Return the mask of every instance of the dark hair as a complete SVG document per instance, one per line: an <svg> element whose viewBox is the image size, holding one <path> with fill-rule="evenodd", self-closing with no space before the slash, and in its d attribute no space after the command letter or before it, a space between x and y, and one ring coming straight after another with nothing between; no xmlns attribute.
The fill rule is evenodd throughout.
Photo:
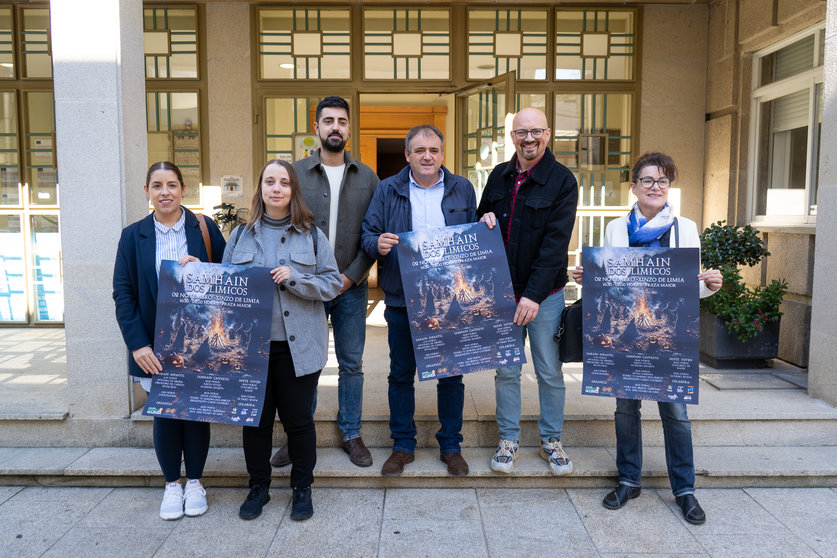
<svg viewBox="0 0 837 558"><path fill-rule="evenodd" d="M350 115L350 110L348 102L340 96L329 96L322 99L317 106L315 116L315 121L319 122L322 111L325 108L336 108L345 109L348 118Z"/></svg>
<svg viewBox="0 0 837 558"><path fill-rule="evenodd" d="M146 189L151 181L151 177L154 172L161 170L173 171L176 175L181 186L181 189L185 187L181 171L176 165L168 161L159 161L150 166L147 172L145 183Z"/></svg>
<svg viewBox="0 0 837 558"><path fill-rule="evenodd" d="M640 156L635 163L632 169L632 182L636 183L640 177L639 174L642 169L647 166L656 166L662 170L664 175L672 181L676 180L677 170L676 165L671 157L663 153L657 152L649 152Z"/></svg>
<svg viewBox="0 0 837 558"><path fill-rule="evenodd" d="M444 147L444 137L442 132L435 126L428 124L414 126L407 134L405 140L405 148L407 152L410 152L412 139L419 134L430 136L434 134L439 138Z"/></svg>
<svg viewBox="0 0 837 558"><path fill-rule="evenodd" d="M255 223L260 220L265 213L265 204L262 195L262 184L265 170L271 165L277 165L282 167L287 171L291 188L290 212L291 222L296 227L310 232L315 217L304 201L296 172L290 163L283 160L274 159L267 162L261 172L251 202L250 217L246 227L251 230Z"/></svg>

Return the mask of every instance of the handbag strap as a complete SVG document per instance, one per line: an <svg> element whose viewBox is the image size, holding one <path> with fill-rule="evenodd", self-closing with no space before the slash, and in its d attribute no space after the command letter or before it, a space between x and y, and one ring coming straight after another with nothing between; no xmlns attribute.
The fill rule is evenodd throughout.
<svg viewBox="0 0 837 558"><path fill-rule="evenodd" d="M196 213L195 215L197 218L207 253L208 257L208 262L212 264L212 253L211 242L207 226L204 215L200 213Z"/></svg>

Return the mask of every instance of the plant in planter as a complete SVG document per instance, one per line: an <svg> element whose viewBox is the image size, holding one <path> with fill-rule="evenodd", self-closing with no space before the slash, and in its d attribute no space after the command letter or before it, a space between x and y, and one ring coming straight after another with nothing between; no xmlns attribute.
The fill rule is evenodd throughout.
<svg viewBox="0 0 837 558"><path fill-rule="evenodd" d="M701 236L701 258L704 269L719 269L723 277L723 287L712 296L701 300L701 356L704 361L715 367L719 365L730 367L762 367L766 365L765 359L777 357L779 320L782 314L779 309L788 285L783 281L772 280L769 285L749 288L744 284L738 266L753 266L769 254L757 230L748 225L741 227L726 225L724 221L718 221L705 229Z"/></svg>

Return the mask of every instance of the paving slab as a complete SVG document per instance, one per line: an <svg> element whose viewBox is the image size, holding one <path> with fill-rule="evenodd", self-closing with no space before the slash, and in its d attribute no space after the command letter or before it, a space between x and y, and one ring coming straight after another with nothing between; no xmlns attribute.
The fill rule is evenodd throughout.
<svg viewBox="0 0 837 558"><path fill-rule="evenodd" d="M681 510L669 491L657 490L657 494L666 504L674 515L678 517L684 527L695 535L699 534L703 536L716 535L787 535L793 537L792 533L787 529L773 516L744 491L740 489L722 489L702 490L698 489L696 495L707 516L707 522L702 525L693 525L683 519Z"/></svg>
<svg viewBox="0 0 837 558"><path fill-rule="evenodd" d="M106 495L109 489L44 488L36 487L22 490L0 506L0 538L4 558L41 556L67 532Z"/></svg>
<svg viewBox="0 0 837 558"><path fill-rule="evenodd" d="M65 469L87 452L90 448L0 448L0 475L9 474L63 474Z"/></svg>
<svg viewBox="0 0 837 558"><path fill-rule="evenodd" d="M837 556L837 500L834 496L834 491L827 488L815 488L805 489L755 488L745 490L748 494L797 536L805 541L809 547L822 556Z"/></svg>
<svg viewBox="0 0 837 558"><path fill-rule="evenodd" d="M701 379L719 390L754 390L777 389L797 389L800 387L773 374L767 373L753 374L755 373L715 373L713 374L700 374Z"/></svg>
<svg viewBox="0 0 837 558"><path fill-rule="evenodd" d="M477 489L477 496L490 555L503 556L505 548L512 556L541 556L545 548L560 548L559 556L576 556L585 558L596 553L594 544L564 489Z"/></svg>
<svg viewBox="0 0 837 558"><path fill-rule="evenodd" d="M325 555L332 554L347 558L376 556L381 532L385 493L384 489L320 489L315 487L312 491L312 500L314 507L314 516L307 521L297 522L290 519L290 505L286 510L267 555L268 556L288 556L291 548L295 558L318 558ZM323 533L328 533L328 538L323 540Z"/></svg>
<svg viewBox="0 0 837 558"><path fill-rule="evenodd" d="M19 492L25 488L21 486L0 486L0 505Z"/></svg>
<svg viewBox="0 0 837 558"><path fill-rule="evenodd" d="M111 558L117 556L121 558L144 558L153 555L161 546L170 535L172 527L141 530L129 525L123 525L119 527L82 527L76 526L70 529L43 554L41 558L63 558L75 556ZM185 556L189 553L179 552L179 556Z"/></svg>
<svg viewBox="0 0 837 558"><path fill-rule="evenodd" d="M264 506L262 514L253 520L246 521L238 518L238 510L248 494L248 489L216 488L208 487L207 492L208 510L206 514L196 517L186 517L174 522L175 526L171 534L153 556L162 558L177 557L233 556L238 557L265 557L286 511L291 493L289 489L270 489L270 501ZM296 556L295 550L288 555Z"/></svg>
<svg viewBox="0 0 837 558"><path fill-rule="evenodd" d="M816 557L820 556L805 545L803 541L792 534L726 535L707 535L695 534L695 538L710 556L761 558L773 558L777 556L800 558Z"/></svg>
<svg viewBox="0 0 837 558"><path fill-rule="evenodd" d="M161 488L116 488L111 491L78 523L77 528L88 528L92 530L99 530L111 528L118 529L129 525L134 527L138 531L163 529L168 534L174 527L173 522L163 521L159 516L159 507L165 490Z"/></svg>
<svg viewBox="0 0 837 558"><path fill-rule="evenodd" d="M567 489L568 494L593 541L597 550L603 553L667 554L688 553L700 553L704 550L655 491L644 490L641 495L621 510L607 510L600 504L604 495L601 490L579 489Z"/></svg>
<svg viewBox="0 0 837 558"><path fill-rule="evenodd" d="M442 551L445 555L459 558L488 556L488 551L475 490L469 489L388 489L386 493L378 554L379 558L413 556L438 556Z"/></svg>

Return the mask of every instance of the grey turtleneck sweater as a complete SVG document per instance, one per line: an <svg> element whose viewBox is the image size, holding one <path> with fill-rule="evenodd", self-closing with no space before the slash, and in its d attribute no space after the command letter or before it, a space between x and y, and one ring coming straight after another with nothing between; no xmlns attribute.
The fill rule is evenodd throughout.
<svg viewBox="0 0 837 558"><path fill-rule="evenodd" d="M291 221L290 214L280 219L272 218L266 215L262 215L261 239L265 252L265 264L270 270L280 266L278 262L278 248L280 244L280 240ZM285 330L281 303L279 295L279 285L275 285L273 296L273 316L271 326L271 341L287 341L287 335Z"/></svg>

